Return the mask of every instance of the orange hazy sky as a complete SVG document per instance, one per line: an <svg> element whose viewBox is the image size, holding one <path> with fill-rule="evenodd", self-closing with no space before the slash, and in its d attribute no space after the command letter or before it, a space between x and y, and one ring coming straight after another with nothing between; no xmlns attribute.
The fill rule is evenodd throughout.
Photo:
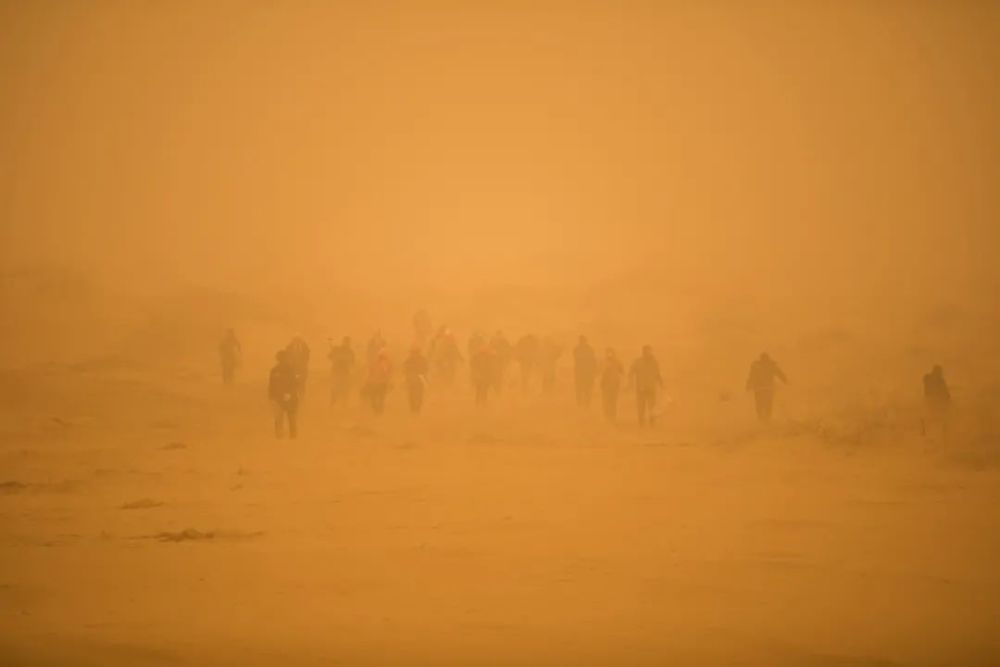
<svg viewBox="0 0 1000 667"><path fill-rule="evenodd" d="M119 275L157 274L230 284L283 281L428 285L596 281L638 270L661 272L681 282L759 281L776 287L799 275L817 290L894 289L936 284L967 291L996 289L1000 160L1000 4L987 2L141 2L1 1L0 11L0 228L4 263L67 262Z"/></svg>

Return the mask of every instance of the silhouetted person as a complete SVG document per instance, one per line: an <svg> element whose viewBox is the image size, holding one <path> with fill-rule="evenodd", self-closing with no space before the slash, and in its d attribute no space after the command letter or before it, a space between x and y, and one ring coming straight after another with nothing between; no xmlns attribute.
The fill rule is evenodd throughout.
<svg viewBox="0 0 1000 667"><path fill-rule="evenodd" d="M494 377L496 369L495 356L487 345L482 345L470 359L470 373L475 395L475 404L481 407L487 405L489 392L495 381Z"/></svg>
<svg viewBox="0 0 1000 667"><path fill-rule="evenodd" d="M305 395L305 391L311 352L309 346L301 336L296 336L289 344L286 348L287 358L293 369L300 384L298 393L300 399Z"/></svg>
<svg viewBox="0 0 1000 667"><path fill-rule="evenodd" d="M538 364L539 346L538 338L532 334L524 334L517 342L514 348L513 355L519 366L520 370L522 390L527 391L530 381L531 376L534 372Z"/></svg>
<svg viewBox="0 0 1000 667"><path fill-rule="evenodd" d="M787 378L783 372L767 353L762 353L760 357L752 363L746 385L746 390L754 392L756 413L759 420L763 422L769 421L772 415L775 386L775 380L780 379L783 383L787 383Z"/></svg>
<svg viewBox="0 0 1000 667"><path fill-rule="evenodd" d="M412 413L417 414L421 412L425 394L426 378L428 371L428 362L420 347L415 344L403 365L403 371L407 385L409 405Z"/></svg>
<svg viewBox="0 0 1000 667"><path fill-rule="evenodd" d="M513 348L502 331L497 331L492 338L490 342L490 348L495 358L494 390L499 394L502 392L509 366L512 358Z"/></svg>
<svg viewBox="0 0 1000 667"><path fill-rule="evenodd" d="M598 367L596 354L584 336L580 336L578 343L574 349L574 375L576 394L576 402L579 407L589 407L591 400Z"/></svg>
<svg viewBox="0 0 1000 667"><path fill-rule="evenodd" d="M335 405L346 403L349 397L356 360L350 337L344 337L340 345L331 347L328 355L331 371L331 404Z"/></svg>
<svg viewBox="0 0 1000 667"><path fill-rule="evenodd" d="M287 350L281 350L276 355L276 364L270 372L268 387L268 394L274 409L274 425L276 438L284 437L285 423L287 421L289 436L294 439L297 435L297 414L300 396L299 391L301 385L295 369L289 358Z"/></svg>
<svg viewBox="0 0 1000 667"><path fill-rule="evenodd" d="M624 367L612 348L608 348L601 369L600 378L604 415L610 421L614 422L617 418L617 407L621 383L624 373Z"/></svg>
<svg viewBox="0 0 1000 667"><path fill-rule="evenodd" d="M542 388L544 393L551 393L554 388L556 379L557 363L562 353L562 347L550 336L546 336L541 343L539 351L539 363L542 379Z"/></svg>
<svg viewBox="0 0 1000 667"><path fill-rule="evenodd" d="M950 391L944 376L942 367L936 364L930 372L923 376L923 386L926 411L925 418L922 422L922 432L926 434L928 421L940 425L943 434L947 434L947 419L951 404L951 398Z"/></svg>
<svg viewBox="0 0 1000 667"><path fill-rule="evenodd" d="M219 346L220 359L222 370L222 376L224 384L231 385L234 381L236 369L238 368L242 351L240 343L235 334L234 330L229 328Z"/></svg>
<svg viewBox="0 0 1000 667"><path fill-rule="evenodd" d="M449 386L453 384L458 366L462 363L463 358L454 335L447 327L441 326L431 343L431 362L435 370L444 385Z"/></svg>
<svg viewBox="0 0 1000 667"><path fill-rule="evenodd" d="M654 409L658 390L663 384L658 363L653 353L651 346L645 345L639 358L634 361L630 369L630 383L635 388L637 413L640 427L654 424Z"/></svg>
<svg viewBox="0 0 1000 667"><path fill-rule="evenodd" d="M381 415L384 410L386 396L388 392L392 368L386 349L381 350L368 368L368 377L362 393L376 415Z"/></svg>

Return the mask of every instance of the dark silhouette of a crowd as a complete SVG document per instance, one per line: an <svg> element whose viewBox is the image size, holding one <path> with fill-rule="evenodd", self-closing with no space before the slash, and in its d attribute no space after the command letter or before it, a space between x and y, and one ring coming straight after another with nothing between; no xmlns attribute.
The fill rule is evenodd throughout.
<svg viewBox="0 0 1000 667"><path fill-rule="evenodd" d="M453 391L460 368L467 365L474 406L482 408L501 395L510 381L516 382L526 394L537 377L543 395L553 392L557 379L557 368L563 349L555 337L526 333L513 343L499 330L489 337L477 330L471 334L464 355L453 331L445 325L434 330L425 311L419 311L414 318L414 342L399 368L409 410L414 416L421 414L430 382L445 391ZM637 423L641 429L655 425L658 412L658 397L664 385L658 361L651 346L644 345L627 370L615 349L608 347L601 359L586 337L581 335L572 351L573 380L576 404L580 410L590 410L595 389L599 389L603 415L609 422L617 423L622 389L633 392ZM396 372L384 336L377 330L367 342L363 368L359 365L351 337L345 337L337 344L329 340L330 403L335 409L346 405L356 389L373 416L383 415ZM277 355L268 381L268 396L273 407L275 435L296 438L298 412L306 391L311 351L303 337L297 335ZM777 384L788 382L785 373L766 352L750 364L745 390L752 394L757 419L763 424L772 420ZM923 377L925 408L920 430L926 434L930 428L946 433L951 397L942 367L937 365ZM243 350L234 330L229 328L218 347L223 383L231 386L239 369ZM510 370L516 365L519 377L512 380Z"/></svg>

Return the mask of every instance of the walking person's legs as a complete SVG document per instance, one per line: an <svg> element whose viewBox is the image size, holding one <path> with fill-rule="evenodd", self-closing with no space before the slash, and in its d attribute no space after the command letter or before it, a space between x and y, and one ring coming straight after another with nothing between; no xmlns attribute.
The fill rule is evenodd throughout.
<svg viewBox="0 0 1000 667"><path fill-rule="evenodd" d="M274 422L274 430L276 438L282 438L284 435L284 408L279 402L275 401L272 403Z"/></svg>
<svg viewBox="0 0 1000 667"><path fill-rule="evenodd" d="M755 392L755 403L757 416L760 421L765 422L770 421L773 407L773 392L765 389L760 389Z"/></svg>
<svg viewBox="0 0 1000 667"><path fill-rule="evenodd" d="M293 439L297 437L297 411L298 407L296 404L292 404L285 407L284 409L286 417L288 423L289 437Z"/></svg>

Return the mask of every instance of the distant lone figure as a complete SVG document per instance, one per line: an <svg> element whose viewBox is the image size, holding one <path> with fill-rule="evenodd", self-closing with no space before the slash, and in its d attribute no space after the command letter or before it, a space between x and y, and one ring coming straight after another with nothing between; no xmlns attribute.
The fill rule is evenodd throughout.
<svg viewBox="0 0 1000 667"><path fill-rule="evenodd" d="M630 384L634 386L636 397L636 404L639 426L653 425L654 421L653 411L658 390L663 384L658 363L650 345L644 345L641 356L633 362L629 374Z"/></svg>
<svg viewBox="0 0 1000 667"><path fill-rule="evenodd" d="M943 434L947 432L947 418L951 403L951 395L941 365L935 365L930 372L923 376L923 385L926 410L926 416L922 424L922 431L926 436L927 428L927 421L940 425Z"/></svg>
<svg viewBox="0 0 1000 667"><path fill-rule="evenodd" d="M760 357L752 363L746 385L746 390L754 392L756 412L758 419L763 422L769 421L772 415L775 386L775 380L780 379L783 383L787 383L787 378L783 372L767 353L762 353Z"/></svg>
<svg viewBox="0 0 1000 667"><path fill-rule="evenodd" d="M222 370L222 376L224 384L231 385L234 380L236 370L240 364L241 346L233 329L229 328L219 346L220 359Z"/></svg>
<svg viewBox="0 0 1000 667"><path fill-rule="evenodd" d="M268 394L274 409L275 436L279 438L284 437L285 423L287 421L289 436L294 439L297 435L297 423L296 419L299 402L300 382L294 367L288 358L287 350L281 350L276 355L276 365L271 369L268 387Z"/></svg>

